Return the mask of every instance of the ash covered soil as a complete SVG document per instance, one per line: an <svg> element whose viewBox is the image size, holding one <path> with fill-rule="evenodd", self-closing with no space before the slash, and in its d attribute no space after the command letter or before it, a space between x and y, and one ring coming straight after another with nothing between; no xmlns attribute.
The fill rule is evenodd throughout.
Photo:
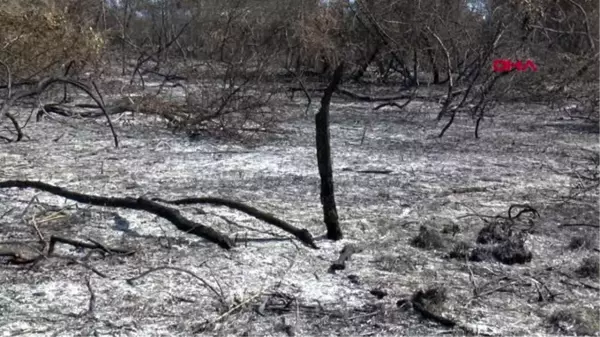
<svg viewBox="0 0 600 337"><path fill-rule="evenodd" d="M473 121L460 117L442 139L436 137L442 125L434 122L439 107L422 102L411 103L405 112L381 109L374 112L371 104L334 99L331 108L331 134L336 198L344 239L336 242L326 240L319 195L313 115L317 106L304 115L304 101L281 101L282 121L276 133L267 133L251 144L201 136L193 139L171 133L152 118L124 116L114 122L122 145L116 150L103 119L68 119L57 117L27 124L25 141L0 145L0 179L38 180L78 192L105 196L178 198L200 196L228 198L246 203L309 231L315 236L319 250L308 248L283 231L243 213L223 207L200 205L179 207L184 216L236 238L236 247L228 251L195 236L179 231L169 222L145 212L84 205L37 190L0 189L0 248L14 247L35 253L40 235L46 239L52 235L136 250L134 255L109 254L58 243L54 254L30 264L10 264L0 255L0 336L326 336L383 336L456 334L511 335L598 334L598 274L581 275L581 263L598 260L596 231L598 225L597 188L583 193L576 173L598 149L598 130L555 109L537 105L509 104L496 108L482 124L480 140L473 137ZM496 214L506 215L511 204L528 204L540 214L526 213L517 220L528 229L526 243L532 254L530 262L512 264L447 257L461 242L474 246L479 232ZM443 289L445 300L434 308L439 315L456 321L461 327L449 328L400 303L420 290ZM351 243L363 248L338 272L327 271L344 246ZM423 226L436 235L433 246L415 244ZM592 244L574 244L591 237Z"/></svg>

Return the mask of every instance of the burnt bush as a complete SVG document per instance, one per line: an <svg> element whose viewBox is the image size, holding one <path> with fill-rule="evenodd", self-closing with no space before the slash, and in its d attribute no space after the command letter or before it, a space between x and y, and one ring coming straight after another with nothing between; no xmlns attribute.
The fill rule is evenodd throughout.
<svg viewBox="0 0 600 337"><path fill-rule="evenodd" d="M596 279L600 278L600 262L597 256L590 256L583 259L578 267L575 271L580 277Z"/></svg>
<svg viewBox="0 0 600 337"><path fill-rule="evenodd" d="M476 262L491 261L497 261L507 265L518 264L522 264L530 262L532 258L532 253L526 246L524 240L512 239L498 244L490 245L485 245L477 247L471 252L469 259Z"/></svg>
<svg viewBox="0 0 600 337"><path fill-rule="evenodd" d="M462 241L458 241L460 242L455 243L453 247L448 254L447 257L453 259L459 259L463 260L469 257L472 247L469 243Z"/></svg>
<svg viewBox="0 0 600 337"><path fill-rule="evenodd" d="M480 244L489 244L500 243L511 239L514 235L512 227L513 225L511 222L498 219L498 221L494 221L488 224L481 229L477 237L476 242Z"/></svg>
<svg viewBox="0 0 600 337"><path fill-rule="evenodd" d="M425 226L421 226L419 230L419 234L411 240L411 244L415 247L429 250L436 249L442 249L446 247L446 243L445 239L439 232L429 228Z"/></svg>

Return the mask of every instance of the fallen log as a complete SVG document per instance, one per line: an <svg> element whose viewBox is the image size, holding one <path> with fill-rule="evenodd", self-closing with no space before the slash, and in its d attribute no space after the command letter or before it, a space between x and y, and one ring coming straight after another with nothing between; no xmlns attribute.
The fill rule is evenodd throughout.
<svg viewBox="0 0 600 337"><path fill-rule="evenodd" d="M71 191L60 187L41 182L20 180L10 180L0 182L0 188L32 188L50 193L78 202L91 205L122 208L145 211L154 214L167 220L174 224L179 230L196 235L216 244L225 249L230 249L235 246L234 242L230 238L211 228L190 220L182 216L178 210L162 205L156 202L143 197L135 198L127 197L123 198L95 196Z"/></svg>
<svg viewBox="0 0 600 337"><path fill-rule="evenodd" d="M166 200L158 198L152 198L153 201L161 202L174 205L209 204L227 207L238 210L277 227L293 235L306 245L314 249L318 249L311 234L308 230L298 228L268 213L262 211L250 206L237 201L220 198L210 197L200 197L198 198L187 198L175 200Z"/></svg>

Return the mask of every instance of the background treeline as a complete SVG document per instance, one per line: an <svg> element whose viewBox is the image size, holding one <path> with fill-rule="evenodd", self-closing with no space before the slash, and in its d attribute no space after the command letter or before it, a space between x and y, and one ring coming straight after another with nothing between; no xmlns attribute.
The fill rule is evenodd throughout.
<svg viewBox="0 0 600 337"><path fill-rule="evenodd" d="M233 86L272 79L274 75L326 81L340 62L346 63L345 82L382 84L408 88L438 84L462 95L450 95L440 114L455 113L467 106L475 117L489 107L482 103L501 99L543 101L553 100L557 98L578 100L585 107L583 115L597 119L598 96L598 59L599 29L598 2L594 0L354 0L231 0L0 0L0 61L11 71L13 83L33 81L50 74L85 74L99 77L115 69L134 78L149 74L164 76L208 76L207 69ZM534 60L540 71L525 76L521 73L498 74L492 72L492 59ZM6 84L6 76L0 76L0 84Z"/></svg>

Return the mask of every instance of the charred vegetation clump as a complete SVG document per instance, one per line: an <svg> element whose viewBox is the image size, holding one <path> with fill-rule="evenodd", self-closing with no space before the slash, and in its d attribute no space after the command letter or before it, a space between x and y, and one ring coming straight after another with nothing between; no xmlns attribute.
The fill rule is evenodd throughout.
<svg viewBox="0 0 600 337"><path fill-rule="evenodd" d="M575 271L578 276L584 278L589 278L597 281L600 277L600 260L599 262L600 257L597 255L592 256L584 257Z"/></svg>
<svg viewBox="0 0 600 337"><path fill-rule="evenodd" d="M426 226L421 226L419 229L419 233L410 241L412 246L419 248L428 250L439 249L444 249L447 244L446 239L437 231L433 229Z"/></svg>

